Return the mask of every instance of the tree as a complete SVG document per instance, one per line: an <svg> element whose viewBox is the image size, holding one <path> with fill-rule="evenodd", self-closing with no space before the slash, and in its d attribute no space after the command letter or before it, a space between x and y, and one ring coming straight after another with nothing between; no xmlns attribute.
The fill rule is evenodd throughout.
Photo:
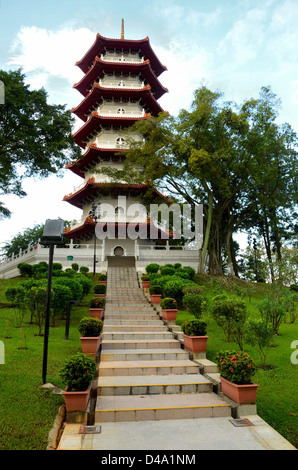
<svg viewBox="0 0 298 470"><path fill-rule="evenodd" d="M5 257L9 257L14 254L15 255L22 251L27 249L29 245L35 245L38 241L42 237L44 228L44 224L37 224L32 228L27 228L22 232L20 232L16 235L9 241L8 240L2 248L2 253ZM68 227L71 223L68 221L64 221L64 228ZM65 243L69 243L68 239L64 238Z"/></svg>
<svg viewBox="0 0 298 470"><path fill-rule="evenodd" d="M63 168L67 162L79 158L80 151L73 141L72 132L73 118L70 110L66 110L66 105L51 105L47 103L47 95L44 89L30 91L29 86L25 84L25 77L20 70L7 72L0 69L0 79L5 85L5 104L1 104L0 125L0 194L14 194L21 197L26 195L22 187L22 179L33 176L46 177L50 174L59 174L59 170ZM10 211L0 203L0 218L10 216Z"/></svg>

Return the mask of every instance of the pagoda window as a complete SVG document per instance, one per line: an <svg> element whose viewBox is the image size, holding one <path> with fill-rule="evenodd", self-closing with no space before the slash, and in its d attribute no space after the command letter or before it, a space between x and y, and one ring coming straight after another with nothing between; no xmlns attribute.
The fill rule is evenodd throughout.
<svg viewBox="0 0 298 470"><path fill-rule="evenodd" d="M122 145L126 144L125 143L125 139L121 137L118 137L116 140L116 144L121 146Z"/></svg>
<svg viewBox="0 0 298 470"><path fill-rule="evenodd" d="M118 108L117 111L118 114L125 114L125 109L123 108Z"/></svg>
<svg viewBox="0 0 298 470"><path fill-rule="evenodd" d="M124 87L125 85L125 83L122 79L119 83L118 81L118 86L120 86Z"/></svg>

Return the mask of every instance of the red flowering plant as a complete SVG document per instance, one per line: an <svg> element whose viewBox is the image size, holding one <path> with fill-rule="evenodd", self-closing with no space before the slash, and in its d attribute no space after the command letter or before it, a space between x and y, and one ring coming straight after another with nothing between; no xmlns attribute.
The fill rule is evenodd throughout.
<svg viewBox="0 0 298 470"><path fill-rule="evenodd" d="M100 309L104 308L106 300L104 299L106 298L99 297L95 298L95 297L90 300L90 308L100 308Z"/></svg>
<svg viewBox="0 0 298 470"><path fill-rule="evenodd" d="M160 305L162 309L177 309L177 303L175 299L173 298L165 298L161 300Z"/></svg>
<svg viewBox="0 0 298 470"><path fill-rule="evenodd" d="M78 328L79 332L80 332L82 337L96 337L100 335L103 327L103 322L100 320L96 318L90 317L83 317L80 321Z"/></svg>
<svg viewBox="0 0 298 470"><path fill-rule="evenodd" d="M215 360L218 366L219 371L221 376L226 379L233 383L241 385L247 384L251 384L253 380L251 380L257 369L255 363L247 353L242 351L238 352L230 351L221 351L217 352Z"/></svg>

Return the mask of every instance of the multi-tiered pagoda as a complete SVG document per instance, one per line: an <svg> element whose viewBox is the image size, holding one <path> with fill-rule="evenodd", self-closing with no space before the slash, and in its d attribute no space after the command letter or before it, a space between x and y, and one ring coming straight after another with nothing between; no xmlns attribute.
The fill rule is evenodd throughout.
<svg viewBox="0 0 298 470"><path fill-rule="evenodd" d="M84 183L72 193L64 197L65 201L83 210L82 219L65 232L65 236L78 242L88 243L94 237L95 221L91 214L92 206L109 202L115 209L116 214L123 209L118 206L118 196L125 196L127 205L142 200L148 189L146 184L114 184L109 177L99 171L104 167L121 169L128 145L126 142L125 135L136 141L143 141L143 136L130 132L130 128L136 121L147 119L151 116L156 116L163 111L157 100L168 90L163 87L158 78L165 69L152 49L148 37L141 40L129 40L124 38L124 27L122 19L121 39L109 39L97 34L95 42L81 60L75 64L84 72L83 78L73 87L83 95L83 101L71 111L81 119L84 123L74 135L74 141L85 151L80 159L68 165L66 167L84 179ZM105 240L102 244L102 257L117 255L136 256L136 241L122 238L120 239ZM150 225L150 219L145 222ZM157 197L162 195L156 192Z"/></svg>

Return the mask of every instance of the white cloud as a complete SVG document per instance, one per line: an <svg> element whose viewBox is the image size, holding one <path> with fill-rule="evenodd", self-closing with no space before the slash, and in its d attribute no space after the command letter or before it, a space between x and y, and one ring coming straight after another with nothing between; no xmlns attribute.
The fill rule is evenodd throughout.
<svg viewBox="0 0 298 470"><path fill-rule="evenodd" d="M66 81L63 88L64 98L63 103L66 97L78 95L72 93L72 85L82 77L82 72L75 66L75 62L81 58L94 42L95 38L95 33L86 28L74 29L62 29L56 32L34 27L22 27L11 49L11 58L8 64L10 66L22 68L32 88L37 88L44 87L49 93L51 98L55 97L57 92L61 98L61 93L57 87L51 85L51 79L56 78L62 78Z"/></svg>

